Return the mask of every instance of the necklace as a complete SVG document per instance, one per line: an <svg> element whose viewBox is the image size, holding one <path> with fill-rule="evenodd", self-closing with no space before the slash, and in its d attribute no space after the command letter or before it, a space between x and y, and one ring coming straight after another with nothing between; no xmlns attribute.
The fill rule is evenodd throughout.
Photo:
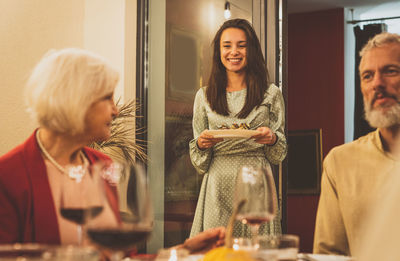
<svg viewBox="0 0 400 261"><path fill-rule="evenodd" d="M56 161L48 152L44 147L42 143L41 142L39 134L40 130L40 128L36 133L36 139L38 143L39 147L45 156L60 172L64 174L68 174L71 178L74 178L80 181L85 173L82 169L84 170L88 163L85 156L84 156L82 151L79 151L79 154L82 159L83 163L84 163L82 168L82 166L72 167L72 171L67 172L67 170L58 163ZM75 172L77 172L77 168L79 168L79 174Z"/></svg>

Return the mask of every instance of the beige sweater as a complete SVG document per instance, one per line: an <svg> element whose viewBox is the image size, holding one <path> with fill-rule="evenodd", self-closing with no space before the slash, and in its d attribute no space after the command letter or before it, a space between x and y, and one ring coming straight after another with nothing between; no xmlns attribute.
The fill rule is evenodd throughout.
<svg viewBox="0 0 400 261"><path fill-rule="evenodd" d="M319 253L332 254L353 255L360 242L363 230L363 223L367 218L371 205L376 198L380 197L379 192L381 187L390 176L394 174L394 169L400 165L400 161L396 161L393 156L383 150L381 141L378 129L350 143L333 148L324 160L323 172L321 186L321 195L318 208L314 241L314 252Z"/></svg>

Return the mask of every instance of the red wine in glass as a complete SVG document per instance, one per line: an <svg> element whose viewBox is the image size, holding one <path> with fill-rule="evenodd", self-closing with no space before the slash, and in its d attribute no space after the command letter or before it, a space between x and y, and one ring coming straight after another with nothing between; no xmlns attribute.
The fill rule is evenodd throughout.
<svg viewBox="0 0 400 261"><path fill-rule="evenodd" d="M93 219L102 212L104 203L103 181L97 173L92 173L92 172L88 165L80 165L76 166L66 166L66 173L62 176L59 209L61 216L66 219L77 224L77 244L82 246L83 238L83 227L89 220Z"/></svg>
<svg viewBox="0 0 400 261"><path fill-rule="evenodd" d="M134 229L114 228L106 229L108 228L99 229L89 228L87 231L89 238L95 243L103 247L114 250L128 250L133 247L138 243L146 240L150 236L152 229L150 228L138 228Z"/></svg>
<svg viewBox="0 0 400 261"><path fill-rule="evenodd" d="M153 224L153 220L152 207L147 184L147 176L143 168L137 165L112 163L113 164L99 162L94 168L111 186L115 186L118 190L119 222L113 222L110 218L101 222L95 222L95 220L88 220L86 228L86 233L92 242L97 245L106 249L111 250L111 261L122 261L123 251L128 251L140 242L145 241L151 233Z"/></svg>
<svg viewBox="0 0 400 261"><path fill-rule="evenodd" d="M94 207L84 208L69 208L65 207L60 209L60 212L62 216L66 219L75 223L78 224L82 225L86 223L86 220L97 217L101 212L103 210L103 206L92 206Z"/></svg>

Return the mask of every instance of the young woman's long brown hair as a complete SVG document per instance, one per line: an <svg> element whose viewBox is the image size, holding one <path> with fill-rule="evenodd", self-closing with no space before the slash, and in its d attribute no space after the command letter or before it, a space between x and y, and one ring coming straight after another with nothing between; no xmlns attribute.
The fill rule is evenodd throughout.
<svg viewBox="0 0 400 261"><path fill-rule="evenodd" d="M228 28L238 28L245 32L247 41L247 64L245 68L245 80L247 87L247 93L245 105L240 112L236 116L240 118L246 118L253 109L254 108L260 105L263 100L265 92L269 86L268 73L263 56L258 38L254 30L248 21L243 19L233 19L225 22L220 28L216 34L213 41L213 61L211 73L206 91L206 96L212 110L213 110L219 114L227 116L229 113L226 96L227 78L226 69L221 61L220 52L220 41L223 31Z"/></svg>

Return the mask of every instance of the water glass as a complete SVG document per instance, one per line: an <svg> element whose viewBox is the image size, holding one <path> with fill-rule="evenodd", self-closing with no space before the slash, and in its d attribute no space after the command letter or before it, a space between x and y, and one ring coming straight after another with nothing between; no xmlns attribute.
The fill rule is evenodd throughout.
<svg viewBox="0 0 400 261"><path fill-rule="evenodd" d="M96 249L89 247L82 247L76 246L69 245L65 246L55 247L49 251L50 255L49 256L49 260L54 261L96 261L100 260L100 254Z"/></svg>
<svg viewBox="0 0 400 261"><path fill-rule="evenodd" d="M277 256L277 251L273 250L274 251L262 251L258 248L261 246L254 246L253 243L252 239L248 238L234 238L232 248L235 250L245 251L249 253L254 260L265 261L278 261Z"/></svg>
<svg viewBox="0 0 400 261"><path fill-rule="evenodd" d="M0 245L0 260L3 261L96 261L100 260L100 256L98 251L93 248L87 247L80 247L71 245L65 246L58 246L38 244L34 243L30 243L22 244L17 243L10 245Z"/></svg>
<svg viewBox="0 0 400 261"><path fill-rule="evenodd" d="M23 244L17 243L15 244L8 244L0 245L0 260L5 261L16 261L20 260L33 261L50 260L49 254L49 250L50 246L34 243L29 243Z"/></svg>
<svg viewBox="0 0 400 261"><path fill-rule="evenodd" d="M186 249L180 248L182 249L162 249L158 251L158 254L155 260L158 261L174 261L185 260L189 258L189 251Z"/></svg>
<svg viewBox="0 0 400 261"><path fill-rule="evenodd" d="M285 261L297 261L297 256L299 249L299 238L297 235L283 234L284 235L271 236L273 235L265 236L258 236L259 247L259 251L258 251L261 256L268 253L276 253L278 260Z"/></svg>

